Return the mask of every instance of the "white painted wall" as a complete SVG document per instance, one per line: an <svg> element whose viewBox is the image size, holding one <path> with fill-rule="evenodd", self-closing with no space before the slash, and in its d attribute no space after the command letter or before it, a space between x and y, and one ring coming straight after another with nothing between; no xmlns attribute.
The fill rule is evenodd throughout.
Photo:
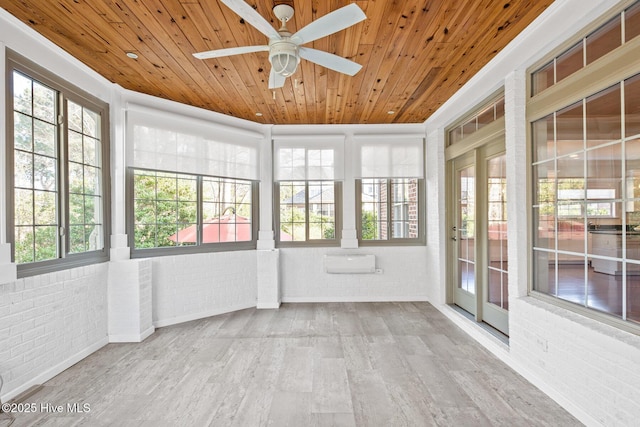
<svg viewBox="0 0 640 427"><path fill-rule="evenodd" d="M364 301L425 301L427 297L427 289L434 284L430 282L426 264L426 246L408 247L370 247L355 249L325 248L292 248L280 249L282 302ZM376 258L376 268L383 270L381 274L329 274L325 272L323 258L325 254L374 254Z"/></svg>
<svg viewBox="0 0 640 427"><path fill-rule="evenodd" d="M153 269L153 318L155 326L159 327L256 306L257 290L257 264L256 251L237 251L231 252L205 253L201 254L158 257L152 259Z"/></svg>
<svg viewBox="0 0 640 427"><path fill-rule="evenodd" d="M640 336L623 331L528 296L528 270L529 249L526 237L528 209L527 192L526 138L528 130L525 118L525 69L619 2L610 0L565 0L551 4L549 9L427 121L428 150L427 206L439 207L428 212L428 270L439 277L428 290L429 300L458 325L588 425L626 426L636 425L640 414ZM506 115L507 185L509 245L510 340L508 347L446 305L446 231L440 227L446 219L444 186L446 182L443 151L444 131L448 125L482 101L501 86L505 87Z"/></svg>
<svg viewBox="0 0 640 427"><path fill-rule="evenodd" d="M2 401L24 391L33 385L40 384L58 374L108 343L107 332L107 263L21 279L0 285L0 372L5 382L2 392Z"/></svg>

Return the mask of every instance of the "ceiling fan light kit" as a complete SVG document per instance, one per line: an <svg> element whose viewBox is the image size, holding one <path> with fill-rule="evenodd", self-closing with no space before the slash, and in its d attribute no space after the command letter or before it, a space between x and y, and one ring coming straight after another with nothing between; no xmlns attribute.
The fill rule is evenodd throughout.
<svg viewBox="0 0 640 427"><path fill-rule="evenodd" d="M192 54L197 58L204 59L263 51L269 51L269 60L271 64L271 70L269 78L269 90L282 87L287 77L291 76L296 70L301 58L341 73L353 76L363 67L352 61L330 53L301 46L305 44L347 28L367 18L358 5L353 3L336 10L310 23L292 35L285 25L293 17L294 10L291 6L284 4L275 5L273 12L283 25L278 31L256 11L243 0L220 0L228 7L263 34L269 38L268 45L256 46L247 46L206 51Z"/></svg>

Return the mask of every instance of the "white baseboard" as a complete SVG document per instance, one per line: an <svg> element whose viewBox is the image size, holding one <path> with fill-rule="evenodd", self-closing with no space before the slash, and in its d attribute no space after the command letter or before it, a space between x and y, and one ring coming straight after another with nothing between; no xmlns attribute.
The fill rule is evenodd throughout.
<svg viewBox="0 0 640 427"><path fill-rule="evenodd" d="M402 296L398 297L382 296L337 296L333 297L282 297L282 303L314 303L337 302L428 302L427 296Z"/></svg>
<svg viewBox="0 0 640 427"><path fill-rule="evenodd" d="M48 369L35 377L20 385L10 390L3 395L1 397L2 402L5 402L34 386L42 384L49 380L93 353L95 352L109 343L108 337L104 337L104 338L66 359L60 363ZM11 386L12 382L4 384Z"/></svg>
<svg viewBox="0 0 640 427"><path fill-rule="evenodd" d="M256 307L258 309L277 309L280 307L281 303L279 302L275 302L271 303L258 303Z"/></svg>
<svg viewBox="0 0 640 427"><path fill-rule="evenodd" d="M144 341L148 337L155 332L155 327L151 325L151 327L139 334L109 334L109 343L136 343Z"/></svg>
<svg viewBox="0 0 640 427"><path fill-rule="evenodd" d="M158 328L200 319L227 313L256 307L255 301L254 303L241 304L234 306L222 308L218 308L198 313L189 314L165 319L159 319L154 321L154 327Z"/></svg>

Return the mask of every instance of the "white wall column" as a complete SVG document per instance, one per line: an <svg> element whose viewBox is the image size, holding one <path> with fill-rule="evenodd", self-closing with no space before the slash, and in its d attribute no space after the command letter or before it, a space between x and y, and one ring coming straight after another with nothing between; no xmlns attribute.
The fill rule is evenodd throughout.
<svg viewBox="0 0 640 427"><path fill-rule="evenodd" d="M111 239L110 260L115 261L130 259L130 249L128 245L126 226L126 132L126 108L119 86L113 85L110 113L111 125L111 193Z"/></svg>
<svg viewBox="0 0 640 427"><path fill-rule="evenodd" d="M358 243L356 227L356 221L355 202L356 198L355 189L355 183L352 166L353 158L353 135L349 133L345 135L346 137L344 150L345 176L342 189L343 193L342 201L343 207L341 247L345 249L353 249L358 248Z"/></svg>
<svg viewBox="0 0 640 427"><path fill-rule="evenodd" d="M528 242L526 238L528 227L527 196L528 192L527 181L528 160L527 151L526 91L526 74L524 70L515 70L507 75L505 79L505 133L507 186L506 190L507 200L508 255L509 263L508 267L509 281L509 299L526 296L528 291L528 275L527 271L528 259Z"/></svg>

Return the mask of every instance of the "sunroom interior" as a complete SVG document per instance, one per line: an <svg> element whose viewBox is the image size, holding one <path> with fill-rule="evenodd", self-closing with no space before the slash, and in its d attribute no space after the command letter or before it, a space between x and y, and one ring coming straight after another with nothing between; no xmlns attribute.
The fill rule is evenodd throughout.
<svg viewBox="0 0 640 427"><path fill-rule="evenodd" d="M554 2L429 117L414 123L344 124L272 124L240 118L123 88L107 80L6 11L0 8L0 99L0 176L0 350L1 402L5 402L46 381L110 343L141 343L161 328L246 309L279 310L284 304L424 301L586 425L634 425L640 413L640 1L570 0Z"/></svg>

